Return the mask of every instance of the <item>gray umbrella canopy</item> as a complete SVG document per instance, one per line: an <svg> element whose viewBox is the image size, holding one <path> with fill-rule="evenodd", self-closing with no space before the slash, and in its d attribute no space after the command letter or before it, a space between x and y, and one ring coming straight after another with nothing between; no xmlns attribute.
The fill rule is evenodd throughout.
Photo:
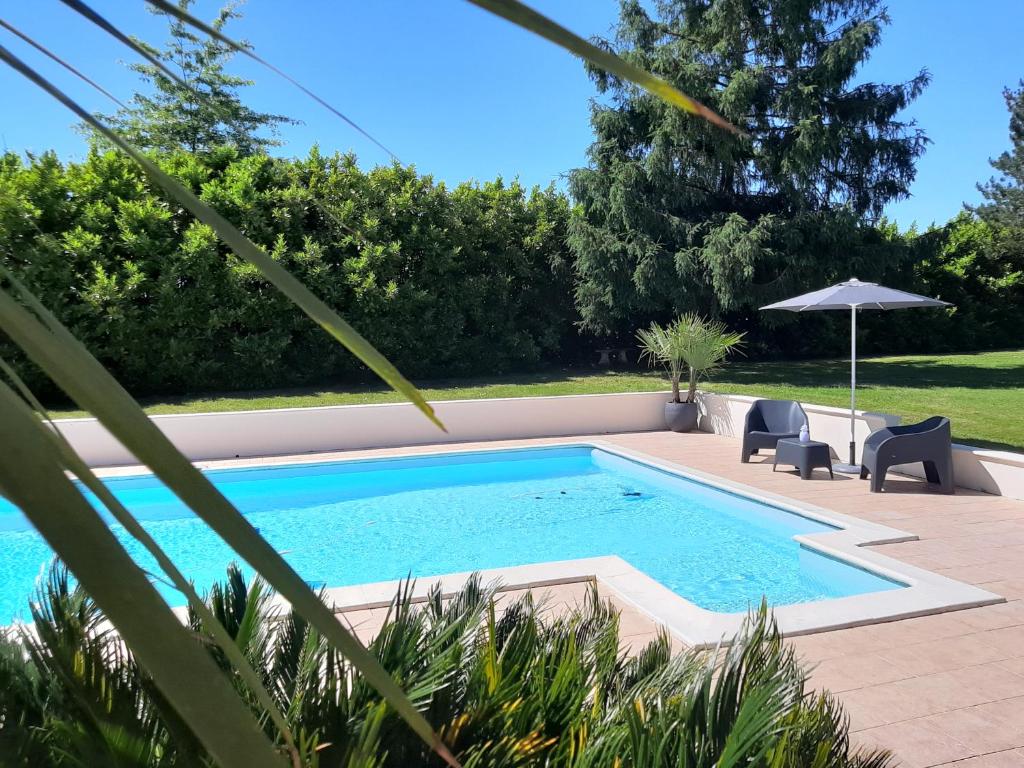
<svg viewBox="0 0 1024 768"><path fill-rule="evenodd" d="M847 281L816 291L761 307L762 310L786 310L796 312L834 310L851 310L851 383L850 424L851 432L849 464L835 465L837 470L845 472L858 472L859 468L855 462L856 388L856 321L858 309L879 309L883 310L922 307L938 307L951 306L948 302L922 296L851 278Z"/></svg>
<svg viewBox="0 0 1024 768"><path fill-rule="evenodd" d="M861 309L895 309L919 307L935 307L950 306L948 302L922 296L851 278L850 280L816 291L761 307L762 310L814 311L819 310L844 310L853 307Z"/></svg>

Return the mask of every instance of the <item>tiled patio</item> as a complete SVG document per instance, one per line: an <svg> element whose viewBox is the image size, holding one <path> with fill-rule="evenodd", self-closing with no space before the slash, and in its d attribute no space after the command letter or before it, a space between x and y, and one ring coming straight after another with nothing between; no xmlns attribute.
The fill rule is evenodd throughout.
<svg viewBox="0 0 1024 768"><path fill-rule="evenodd" d="M857 741L892 748L905 766L955 765L964 768L998 768L1024 765L1024 503L961 489L953 497L934 494L920 481L896 477L888 481L886 494L869 494L867 482L837 474L834 482L821 470L809 481L801 481L795 473L771 472L770 456L745 465L738 463L738 441L705 433L677 434L659 432L592 436L611 444L833 510L916 533L921 540L881 546L887 555L1000 594L1008 601L997 605L797 637L791 640L813 671L812 684L836 693L847 707ZM584 441L588 436L568 438L349 452L344 457ZM656 627L646 616L623 604L622 637L627 648L646 642ZM351 612L347 617L363 637L372 636L383 618L384 609ZM587 585L577 584L543 588L555 606L580 599Z"/></svg>

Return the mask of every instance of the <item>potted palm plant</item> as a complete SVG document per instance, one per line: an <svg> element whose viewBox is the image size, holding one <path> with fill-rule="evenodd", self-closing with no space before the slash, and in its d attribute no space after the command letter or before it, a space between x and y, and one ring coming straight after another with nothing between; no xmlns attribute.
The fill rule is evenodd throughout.
<svg viewBox="0 0 1024 768"><path fill-rule="evenodd" d="M698 411L695 398L698 379L707 376L722 363L731 351L740 345L744 334L728 331L724 324L691 313L683 315L666 327L653 323L648 329L642 329L636 334L641 348L641 359L647 359L651 365L664 365L668 371L672 387L672 398L665 406L666 428L679 432L689 432L697 427ZM680 394L680 382L685 369L688 374L688 389L684 400Z"/></svg>

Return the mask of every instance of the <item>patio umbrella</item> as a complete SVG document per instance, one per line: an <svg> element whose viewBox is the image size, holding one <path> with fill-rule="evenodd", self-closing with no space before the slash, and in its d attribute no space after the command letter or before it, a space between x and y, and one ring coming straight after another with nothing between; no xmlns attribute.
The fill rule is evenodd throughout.
<svg viewBox="0 0 1024 768"><path fill-rule="evenodd" d="M850 453L850 464L834 466L837 471L856 472L860 469L856 464L855 457L856 361L856 326L858 309L879 309L883 310L920 307L936 307L951 306L948 302L922 296L851 278L847 281L816 291L764 306L761 310L787 310L795 312L850 309L851 313L851 342Z"/></svg>

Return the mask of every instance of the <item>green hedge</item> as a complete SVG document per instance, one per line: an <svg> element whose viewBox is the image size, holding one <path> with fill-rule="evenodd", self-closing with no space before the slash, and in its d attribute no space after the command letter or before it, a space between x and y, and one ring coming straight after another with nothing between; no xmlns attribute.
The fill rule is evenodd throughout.
<svg viewBox="0 0 1024 768"><path fill-rule="evenodd" d="M964 212L943 226L932 228L913 240L915 248L915 276L921 289L956 303L955 309L942 313L929 326L926 341L929 351L958 351L1020 347L1024 337L1024 229L988 223Z"/></svg>
<svg viewBox="0 0 1024 768"><path fill-rule="evenodd" d="M162 158L162 165L225 215L335 308L410 376L456 375L525 369L563 356L575 335L570 270L563 247L568 209L567 198L550 189L527 192L518 184L499 181L450 188L399 164L363 172L352 156L312 154L296 161L257 156L239 158L230 148L202 157L183 153ZM246 265L231 255L212 233L151 187L132 163L115 152L93 149L83 162L62 164L52 153L25 159L11 152L0 158L0 256L130 390L137 394L286 386L363 376L356 361ZM45 382L27 368L31 381L45 392Z"/></svg>
<svg viewBox="0 0 1024 768"><path fill-rule="evenodd" d="M319 154L292 160L255 156L241 158L227 148L208 155L177 154L161 158L164 166L235 223L357 327L410 377L456 376L528 370L539 365L585 359L588 350L607 345L634 347L633 330L680 311L716 312L713 303L634 311L611 340L579 332L577 307L593 299L593 278L582 274L565 244L570 215L568 198L552 189L528 191L500 181L448 187L399 164L362 172L352 156ZM93 149L83 162L63 164L53 154L24 158L11 152L0 157L0 256L132 392L139 395L270 388L370 378L353 358L216 240L213 233L152 188L132 163L115 152ZM794 270L767 296L766 276L752 274L737 288L746 306L718 311L731 327L747 332L747 356L755 358L843 355L848 347L848 317L843 313L761 313L757 304L815 288L851 274L955 302L955 310L863 314L860 343L862 352L958 351L1018 346L1024 321L1024 236L1021 231L996 227L965 213L943 226L901 235L893 225L853 222L828 250L814 239L789 245L816 265L816 271ZM55 394L34 368L20 364L33 387L48 398ZM16 352L0 340L0 355L18 362Z"/></svg>

